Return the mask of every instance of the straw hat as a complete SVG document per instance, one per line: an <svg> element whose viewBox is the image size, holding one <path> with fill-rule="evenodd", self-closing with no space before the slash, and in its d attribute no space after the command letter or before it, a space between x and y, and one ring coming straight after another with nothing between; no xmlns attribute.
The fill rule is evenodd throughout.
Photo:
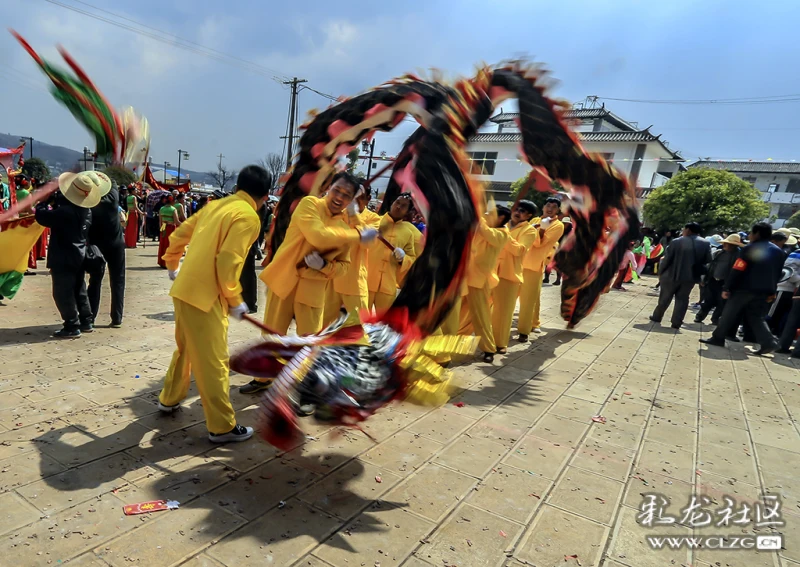
<svg viewBox="0 0 800 567"><path fill-rule="evenodd" d="M94 171L87 171L79 173L64 173L59 176L58 181L60 190L68 200L77 206L85 208L91 208L97 205L102 197L106 195L111 189L111 180L106 174Z"/></svg>
<svg viewBox="0 0 800 567"><path fill-rule="evenodd" d="M737 234L730 234L728 237L720 241L720 244L726 244L724 243L730 244L741 247L743 244L741 241L741 237Z"/></svg>
<svg viewBox="0 0 800 567"><path fill-rule="evenodd" d="M796 237L800 237L800 229L792 227L788 229L790 233Z"/></svg>

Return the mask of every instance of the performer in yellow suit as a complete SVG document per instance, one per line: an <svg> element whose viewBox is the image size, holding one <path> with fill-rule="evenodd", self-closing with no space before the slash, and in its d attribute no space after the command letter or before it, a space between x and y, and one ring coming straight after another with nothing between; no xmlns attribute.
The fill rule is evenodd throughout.
<svg viewBox="0 0 800 567"><path fill-rule="evenodd" d="M298 335L314 334L322 331L327 285L331 281L346 274L350 266L350 247L358 243L367 244L377 237L378 231L372 228L350 229L345 219L344 210L352 201L359 186L358 179L346 172L336 173L324 199L310 196L302 198L293 214L283 242L275 253L271 262L262 272L260 278L267 286L267 293L264 323L277 333L285 335L293 317ZM272 384L272 379L257 379L239 388L240 393L251 394L267 389Z"/></svg>
<svg viewBox="0 0 800 567"><path fill-rule="evenodd" d="M520 307L518 321L519 342L527 342L531 329L539 333L540 324L540 304L542 284L544 270L549 260L552 256L564 231L564 225L558 218L561 202L558 198L548 198L543 207L543 214L541 220L535 226L538 230L538 238L533 244L523 259L523 281L520 296Z"/></svg>
<svg viewBox="0 0 800 567"><path fill-rule="evenodd" d="M240 274L249 249L258 236L261 225L257 210L267 199L272 183L271 175L260 166L247 166L239 173L235 195L210 202L203 210L188 218L170 237L170 245L163 257L173 283L170 293L175 307L175 333L177 345L159 399L158 408L167 414L175 410L186 396L190 386L190 377L193 373L201 399L210 440L216 442L244 441L252 436L254 429L237 424L229 396L228 314L240 319L249 310L241 295ZM190 246L181 265L180 260L189 242Z"/></svg>
<svg viewBox="0 0 800 567"><path fill-rule="evenodd" d="M323 328L328 326L339 316L340 310L343 306L348 312L368 308L368 301L367 268L369 248L359 241L350 246L350 266L345 275L336 278L328 284L323 321ZM380 223L380 216L367 208L371 195L370 187L362 184L359 189L356 198L351 201L347 208L347 224L352 228L378 228Z"/></svg>
<svg viewBox="0 0 800 567"><path fill-rule="evenodd" d="M498 270L499 282L492 294L493 307L492 314L492 325L497 353L502 355L507 352L511 331L513 316L523 279L523 259L530 248L538 239L538 231L529 222L535 215L537 211L536 205L532 201L522 200L517 203L511 214L511 219L508 225L510 236L500 254L498 261Z"/></svg>
<svg viewBox="0 0 800 567"><path fill-rule="evenodd" d="M408 270L416 258L414 240L414 235L417 230L411 223L405 220L412 205L410 193L403 193L398 196L392 204L389 212L382 217L379 230L383 238L395 247L392 251L382 242L375 242L370 246L368 261L368 288L369 292L368 305L380 311L388 309L392 304L397 294L398 277Z"/></svg>
<svg viewBox="0 0 800 567"><path fill-rule="evenodd" d="M498 258L510 235L506 226L512 212L506 207L497 205L496 214L487 221L486 215L481 218L472 245L471 257L467 267L466 280L467 284L466 293L462 297L460 334L468 334L471 327L480 339L479 347L484 353L483 361L492 363L496 348L495 340L492 328L491 303L492 290L498 285L497 266ZM466 305L463 303L466 296Z"/></svg>

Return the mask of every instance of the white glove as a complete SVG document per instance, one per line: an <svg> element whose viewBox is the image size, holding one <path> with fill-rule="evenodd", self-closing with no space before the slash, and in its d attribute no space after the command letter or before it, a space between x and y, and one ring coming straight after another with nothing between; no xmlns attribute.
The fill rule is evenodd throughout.
<svg viewBox="0 0 800 567"><path fill-rule="evenodd" d="M540 221L540 228L545 229L547 229L550 225L552 223L552 219L548 217L546 217Z"/></svg>
<svg viewBox="0 0 800 567"><path fill-rule="evenodd" d="M398 263L402 263L402 262L406 255L403 249L396 247L393 252L394 257Z"/></svg>
<svg viewBox="0 0 800 567"><path fill-rule="evenodd" d="M249 308L246 303L242 303L237 306L229 308L229 315L233 317L238 320L242 320L245 314L249 313Z"/></svg>
<svg viewBox="0 0 800 567"><path fill-rule="evenodd" d="M370 228L366 228L361 231L360 236L360 240L362 244L366 244L372 242L378 237L379 233L378 229Z"/></svg>
<svg viewBox="0 0 800 567"><path fill-rule="evenodd" d="M180 268L179 268L175 270L168 270L168 275L170 280L174 281L176 278L180 270Z"/></svg>
<svg viewBox="0 0 800 567"><path fill-rule="evenodd" d="M320 270L325 266L325 261L320 254L316 251L315 251L305 256L304 260L307 266L312 269L316 270Z"/></svg>
<svg viewBox="0 0 800 567"><path fill-rule="evenodd" d="M356 199L354 198L346 208L348 216L352 217L356 216L360 213L360 209Z"/></svg>

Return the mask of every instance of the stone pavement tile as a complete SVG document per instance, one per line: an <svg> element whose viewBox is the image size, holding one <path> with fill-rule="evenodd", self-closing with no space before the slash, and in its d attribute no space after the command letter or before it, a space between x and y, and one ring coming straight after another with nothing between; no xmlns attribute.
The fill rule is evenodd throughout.
<svg viewBox="0 0 800 567"><path fill-rule="evenodd" d="M65 510L57 514L45 517L0 539L0 557L13 557L14 565L25 566L56 565L59 560L64 561L84 553L114 537L121 535L141 525L140 521L132 521L131 517L124 516L121 503L118 499L106 495L91 503Z"/></svg>
<svg viewBox="0 0 800 567"><path fill-rule="evenodd" d="M123 499L127 502L136 502L163 499L170 500L176 500L182 504L205 494L237 477L239 473L231 470L213 460L200 457L193 457L172 465L168 470L158 470L139 479L135 479L132 485L120 489L115 493L119 499Z"/></svg>
<svg viewBox="0 0 800 567"><path fill-rule="evenodd" d="M572 467L568 467L554 488L547 500L548 504L577 514L606 525L610 524L622 495L624 484L620 482Z"/></svg>
<svg viewBox="0 0 800 567"><path fill-rule="evenodd" d="M468 433L463 435L433 458L436 463L441 464L460 472L477 477L482 477L507 451L506 447L497 443L482 438L472 438Z"/></svg>
<svg viewBox="0 0 800 567"><path fill-rule="evenodd" d="M743 411L739 409L732 409L703 402L701 405L700 420L702 424L712 424L724 427L746 430L747 427Z"/></svg>
<svg viewBox="0 0 800 567"><path fill-rule="evenodd" d="M551 479L555 479L563 468L572 452L571 447L556 444L530 435L525 437L520 445L503 459L503 463Z"/></svg>
<svg viewBox="0 0 800 567"><path fill-rule="evenodd" d="M52 432L48 436L50 441L41 443L41 451L51 456L63 464L70 466L76 466L136 446L147 436L152 432L133 421L119 424L113 424L92 433L87 433L73 426L68 426Z"/></svg>
<svg viewBox="0 0 800 567"><path fill-rule="evenodd" d="M35 372L24 372L12 374L3 373L3 366L0 366L0 392L5 392L13 390L25 390L32 389L41 385L47 384L50 380Z"/></svg>
<svg viewBox="0 0 800 567"><path fill-rule="evenodd" d="M574 356L562 356L549 366L550 369L571 372L576 375L583 373L590 365L595 360L594 356L587 354L577 354Z"/></svg>
<svg viewBox="0 0 800 567"><path fill-rule="evenodd" d="M315 440L307 440L304 445L283 455L283 460L294 462L298 465L319 474L326 474L370 448L375 446L373 441L357 430L342 427L334 429Z"/></svg>
<svg viewBox="0 0 800 567"><path fill-rule="evenodd" d="M401 477L377 467L359 460L353 460L334 472L329 474L299 494L298 498L332 515L348 520L368 506L401 481ZM290 482L305 481L302 475L294 474L294 478L285 477ZM257 499L263 511L263 499ZM394 500L389 496L384 496L382 500ZM278 474L284 471L276 470ZM285 497L277 500L285 500Z"/></svg>
<svg viewBox="0 0 800 567"><path fill-rule="evenodd" d="M126 450L126 452L135 458L152 464L159 468L169 468L176 464L214 448L208 439L205 424L199 424L192 427L163 435L150 431L137 446Z"/></svg>
<svg viewBox="0 0 800 567"><path fill-rule="evenodd" d="M475 420L451 411L439 411L430 413L424 417L411 424L406 430L412 433L421 435L441 443L445 444L476 423Z"/></svg>
<svg viewBox="0 0 800 567"><path fill-rule="evenodd" d="M522 385L527 383L536 376L537 373L533 371L516 368L512 366L503 366L493 373L491 374L492 378L505 380L514 383Z"/></svg>
<svg viewBox="0 0 800 567"><path fill-rule="evenodd" d="M402 564L402 567L431 567L431 563L427 563L416 557L412 555Z"/></svg>
<svg viewBox="0 0 800 567"><path fill-rule="evenodd" d="M0 411L5 410L16 408L21 406L25 404L27 400L16 392L10 391L4 393L0 398Z"/></svg>
<svg viewBox="0 0 800 567"><path fill-rule="evenodd" d="M599 414L602 404L595 403L565 395L561 397L556 401L552 405L548 412L550 414L571 419L578 417L591 417Z"/></svg>
<svg viewBox="0 0 800 567"><path fill-rule="evenodd" d="M471 437L486 439L510 448L520 439L526 434L532 422L528 419L511 414L502 409L495 409L482 419L472 428L468 432Z"/></svg>
<svg viewBox="0 0 800 567"><path fill-rule="evenodd" d="M667 548L656 551L651 549L647 544L646 536L656 535L671 536L692 536L692 529L680 526L660 526L656 529L639 525L636 518L637 511L627 507L622 507L615 526L612 541L609 549L608 556L624 565L632 567L656 567L689 565L690 552L685 548L673 550Z"/></svg>
<svg viewBox="0 0 800 567"><path fill-rule="evenodd" d="M0 495L0 534L10 532L26 525L34 523L42 517L42 513L18 495L13 492L8 492Z"/></svg>
<svg viewBox="0 0 800 567"><path fill-rule="evenodd" d="M653 406L651 417L656 420L661 420L673 423L677 425L692 426L696 425L698 411L696 407L691 407L664 401L657 400L652 402Z"/></svg>
<svg viewBox="0 0 800 567"><path fill-rule="evenodd" d="M589 429L591 422L590 416L582 422L575 421L557 416L548 414L536 423L530 434L557 444L575 447L581 439L585 432Z"/></svg>
<svg viewBox="0 0 800 567"><path fill-rule="evenodd" d="M145 397L138 397L123 403L137 405L137 409L142 408L138 415L133 415L130 419L136 419L139 424L164 435L204 422L205 418L201 401L197 398L190 402L185 399L178 410L170 414L165 414L157 410L157 402L149 400Z"/></svg>
<svg viewBox="0 0 800 567"><path fill-rule="evenodd" d="M240 472L245 472L250 471L256 467L270 461L280 454L280 451L274 447L259 439L248 443L246 449L237 443L228 444L224 444L212 449L204 454L205 457L213 459Z"/></svg>
<svg viewBox="0 0 800 567"><path fill-rule="evenodd" d="M798 434L795 424L788 419L763 421L758 419L748 419L749 430L754 443L772 446L786 450L800 453L800 434Z"/></svg>
<svg viewBox="0 0 800 567"><path fill-rule="evenodd" d="M651 403L640 403L623 393L618 397L613 397L606 402L602 409L602 415L607 418L607 423L626 423L643 427L647 420L651 407Z"/></svg>
<svg viewBox="0 0 800 567"><path fill-rule="evenodd" d="M794 561L800 562L800 548L796 543L800 538L800 516L792 514L784 514L785 526L777 529L778 532L783 534L784 538L782 551L778 554L783 558L790 559Z"/></svg>
<svg viewBox="0 0 800 567"><path fill-rule="evenodd" d="M0 411L0 423L10 429L16 428L69 416L69 415L94 406L92 402L76 394L74 394L36 403L28 401L20 406Z"/></svg>
<svg viewBox="0 0 800 567"><path fill-rule="evenodd" d="M412 423L419 419L419 414L415 412L405 411L405 405L393 405L388 408L381 410L364 422L360 424L363 429L379 442L383 441L398 431L405 428Z"/></svg>
<svg viewBox="0 0 800 567"><path fill-rule="evenodd" d="M669 503L665 513L679 517L682 508L689 504L691 498L696 492L695 487L689 483L673 479L663 475L654 473L642 473L635 476L640 478L630 477L623 502L627 506L639 510L645 501L644 495L655 493L665 496Z"/></svg>
<svg viewBox="0 0 800 567"><path fill-rule="evenodd" d="M608 536L609 529L599 524L545 504L527 529L513 557L533 565L545 567L554 567L562 565L569 565L564 558L569 555L577 555L583 567L596 567L599 563L603 546Z"/></svg>
<svg viewBox="0 0 800 567"><path fill-rule="evenodd" d="M520 525L466 504L461 507L443 523L430 539L430 543L419 549L416 554L435 565L455 565L466 567L480 567L498 564L503 559L515 540L524 528Z"/></svg>
<svg viewBox="0 0 800 567"><path fill-rule="evenodd" d="M597 360L581 375L580 379L588 381L597 385L608 386L612 386L627 372L627 365L605 362Z"/></svg>
<svg viewBox="0 0 800 567"><path fill-rule="evenodd" d="M100 405L110 404L122 400L126 400L154 392L160 391L163 383L163 379L149 378L139 378L106 385L100 387L89 391L81 392L82 396Z"/></svg>
<svg viewBox="0 0 800 567"><path fill-rule="evenodd" d="M520 523L525 524L539 507L546 493L554 483L550 480L507 465L498 465L490 474L485 477L469 495L466 500L469 504Z"/></svg>
<svg viewBox="0 0 800 567"><path fill-rule="evenodd" d="M470 391L494 401L499 402L510 395L519 388L526 388L517 383L497 378L492 375L470 388Z"/></svg>
<svg viewBox="0 0 800 567"><path fill-rule="evenodd" d="M771 446L757 443L755 445L758 459L758 465L763 474L778 473L781 471L788 475L800 470L800 454Z"/></svg>
<svg viewBox="0 0 800 567"><path fill-rule="evenodd" d="M695 475L694 462L694 453L668 445L652 441L645 441L642 446L639 460L634 469L637 473L655 473L664 474L669 477L687 482L694 482Z"/></svg>
<svg viewBox="0 0 800 567"><path fill-rule="evenodd" d="M740 550L718 549L704 547L694 551L694 559L716 566L721 565L728 567L772 567L777 564L777 552L769 551L761 551L754 549ZM726 535L726 540L730 542L730 536L741 537L745 536L752 537L774 535L768 528L760 528L756 529L752 526L733 526L726 528L722 528L712 525L704 528L696 527L694 531L694 537Z"/></svg>
<svg viewBox="0 0 800 567"><path fill-rule="evenodd" d="M731 497L739 503L746 502L752 506L761 499L761 491L759 487L745 483L726 475L724 476L711 473L703 473L698 479L698 484L699 494L710 498L721 506L724 505L723 497L727 495Z"/></svg>
<svg viewBox="0 0 800 567"><path fill-rule="evenodd" d="M468 389L485 379L487 375L484 371L470 364L466 365L458 366L452 369L453 374L452 383L454 387L465 389Z"/></svg>
<svg viewBox="0 0 800 567"><path fill-rule="evenodd" d="M756 467L756 462L749 444L742 446L736 443L728 445L707 443L701 440L698 451L697 468L701 473L709 472L723 476L735 478L748 484L758 485L758 478Z"/></svg>
<svg viewBox="0 0 800 567"><path fill-rule="evenodd" d="M7 458L40 449L59 435L62 428L69 427L66 423L60 420L55 420L51 423L40 423L18 428L13 430L0 432L0 461Z"/></svg>
<svg viewBox="0 0 800 567"><path fill-rule="evenodd" d="M250 520L257 518L267 510L290 498L321 477L317 474L291 463L273 460L239 476L208 493L208 499L231 512Z"/></svg>
<svg viewBox="0 0 800 567"><path fill-rule="evenodd" d="M212 542L218 540L245 523L243 519L232 514L204 499L198 499L175 510L165 512L155 515L143 524L128 516L128 521L140 524L141 527L118 538L104 546L95 548L95 554L114 567L125 566L136 563L155 565L169 565L196 553Z"/></svg>
<svg viewBox="0 0 800 567"><path fill-rule="evenodd" d="M603 404L612 393L613 387L588 382L580 378L566 390L566 394L570 396L594 403Z"/></svg>
<svg viewBox="0 0 800 567"><path fill-rule="evenodd" d="M71 567L108 567L108 564L96 556L93 552L89 552L69 561L67 564ZM215 566L208 565L204 567L219 567Z"/></svg>
<svg viewBox="0 0 800 567"><path fill-rule="evenodd" d="M551 404L549 401L540 400L536 395L535 390L530 389L526 386L523 390L512 396L503 402L498 409L508 413L525 419L532 423L548 410Z"/></svg>
<svg viewBox="0 0 800 567"><path fill-rule="evenodd" d="M320 558L337 567L347 567L365 562L368 566L380 563L380 567L392 567L400 565L425 536L436 526L432 523L391 504L376 503L372 508L363 513L314 551L313 555Z"/></svg>
<svg viewBox="0 0 800 567"><path fill-rule="evenodd" d="M572 372L552 369L548 368L537 374L535 378L538 381L549 384L554 385L558 384L566 386L570 385L578 378L578 374Z"/></svg>
<svg viewBox="0 0 800 567"><path fill-rule="evenodd" d="M260 518L215 544L205 553L225 565L241 567L272 565L278 566L289 565L305 555L341 525L341 520L320 512L293 498L281 509L274 508Z"/></svg>
<svg viewBox="0 0 800 567"><path fill-rule="evenodd" d="M667 444L673 444L678 447L685 450L694 451L697 440L697 427L676 425L668 422L654 420L647 429L645 435L646 440L656 441Z"/></svg>
<svg viewBox="0 0 800 567"><path fill-rule="evenodd" d="M51 514L84 502L153 473L153 469L146 468L125 453L119 453L80 467L70 469L62 473L17 488L17 493L45 514Z"/></svg>
<svg viewBox="0 0 800 567"><path fill-rule="evenodd" d="M209 556L205 554L200 554L183 563L181 563L181 567L225 567L223 564L215 560Z"/></svg>
<svg viewBox="0 0 800 567"><path fill-rule="evenodd" d="M639 444L643 431L642 426L624 423L599 423L591 422L591 427L589 437L596 440L603 441L616 445L630 449L635 449Z"/></svg>
<svg viewBox="0 0 800 567"><path fill-rule="evenodd" d="M696 407L698 395L697 389L681 389L665 387L662 385L658 391L656 399L659 402L670 402L684 405L688 407Z"/></svg>
<svg viewBox="0 0 800 567"><path fill-rule="evenodd" d="M382 500L392 504L401 504L409 510L433 521L439 521L445 514L459 503L471 490L476 483L476 479L442 467L432 463L423 466L401 484L386 494Z"/></svg>
<svg viewBox="0 0 800 567"><path fill-rule="evenodd" d="M368 451L359 458L365 462L370 463L384 470L403 476L409 475L443 447L441 444L426 438L416 436L410 432L402 431Z"/></svg>
<svg viewBox="0 0 800 567"><path fill-rule="evenodd" d="M500 402L484 396L477 393L472 390L466 390L455 396L450 400L448 408L461 414L476 420L480 419L497 407Z"/></svg>
<svg viewBox="0 0 800 567"><path fill-rule="evenodd" d="M604 441L599 441L590 437L586 439L584 443L576 453L570 465L618 480L626 480L636 452Z"/></svg>
<svg viewBox="0 0 800 567"><path fill-rule="evenodd" d="M109 368L109 364L101 359L95 361L77 362L70 364L61 364L36 371L47 379L47 384L63 380L71 380L89 377L101 378L105 370ZM52 357L53 360L58 360L59 357Z"/></svg>
<svg viewBox="0 0 800 567"><path fill-rule="evenodd" d="M13 488L27 484L53 475L65 470L64 466L48 456L34 451L7 458L0 462L0 493L5 492Z"/></svg>
<svg viewBox="0 0 800 567"><path fill-rule="evenodd" d="M64 417L65 422L90 432L93 432L113 424L118 424L131 421L138 420L139 424L152 429L147 423L147 416L159 413L156 405L138 396L130 400L90 408Z"/></svg>
<svg viewBox="0 0 800 567"><path fill-rule="evenodd" d="M26 398L33 402L40 402L54 398L61 397L72 394L81 394L107 385L109 384L98 377L86 376L78 376L51 381L30 390L25 394Z"/></svg>

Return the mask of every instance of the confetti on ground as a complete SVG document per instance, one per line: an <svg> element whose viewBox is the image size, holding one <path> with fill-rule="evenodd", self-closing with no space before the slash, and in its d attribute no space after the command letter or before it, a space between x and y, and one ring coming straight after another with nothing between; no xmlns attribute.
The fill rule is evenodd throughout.
<svg viewBox="0 0 800 567"><path fill-rule="evenodd" d="M375 481L378 483L382 483L382 477L380 476L375 476Z"/></svg>
<svg viewBox="0 0 800 567"><path fill-rule="evenodd" d="M602 416L598 415L591 417L591 421L598 423L605 424L606 422L606 418Z"/></svg>
<svg viewBox="0 0 800 567"><path fill-rule="evenodd" d="M465 403L463 402L458 402L453 404L455 407L459 407L460 408L465 406Z"/></svg>

